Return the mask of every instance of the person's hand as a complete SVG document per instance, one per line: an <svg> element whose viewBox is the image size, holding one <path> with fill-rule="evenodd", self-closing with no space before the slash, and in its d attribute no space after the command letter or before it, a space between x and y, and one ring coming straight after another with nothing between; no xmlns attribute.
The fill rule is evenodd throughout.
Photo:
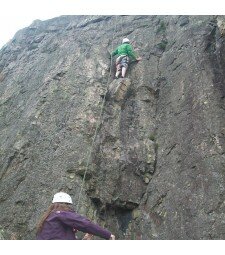
<svg viewBox="0 0 225 255"><path fill-rule="evenodd" d="M93 236L92 234L86 233L82 240L91 240Z"/></svg>
<svg viewBox="0 0 225 255"><path fill-rule="evenodd" d="M111 233L110 240L115 240L115 235L112 235Z"/></svg>
<svg viewBox="0 0 225 255"><path fill-rule="evenodd" d="M138 61L143 60L141 59L143 58L139 57L135 60Z"/></svg>

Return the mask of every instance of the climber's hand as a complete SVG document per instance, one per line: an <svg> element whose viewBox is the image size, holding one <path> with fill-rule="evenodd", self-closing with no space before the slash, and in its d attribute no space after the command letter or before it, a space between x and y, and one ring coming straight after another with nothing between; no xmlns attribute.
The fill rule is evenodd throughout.
<svg viewBox="0 0 225 255"><path fill-rule="evenodd" d="M115 235L112 235L111 233L110 240L115 240Z"/></svg>
<svg viewBox="0 0 225 255"><path fill-rule="evenodd" d="M91 240L93 236L92 234L86 233L82 240Z"/></svg>
<svg viewBox="0 0 225 255"><path fill-rule="evenodd" d="M139 57L135 60L138 61L143 60L141 59L143 58Z"/></svg>

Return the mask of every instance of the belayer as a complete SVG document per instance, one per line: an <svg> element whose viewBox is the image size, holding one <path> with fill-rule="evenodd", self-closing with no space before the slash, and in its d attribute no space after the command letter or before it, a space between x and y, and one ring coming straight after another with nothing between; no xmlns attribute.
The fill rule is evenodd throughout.
<svg viewBox="0 0 225 255"><path fill-rule="evenodd" d="M90 240L93 235L95 235L105 239L115 240L115 236L111 234L111 232L107 230L92 222L85 217L78 214L72 209L71 205L73 204L71 198L69 194L61 192L55 194L53 198L52 203L48 209L42 217L38 225L37 234L37 240L77 240L76 234L77 230L86 233L83 240Z"/></svg>
<svg viewBox="0 0 225 255"><path fill-rule="evenodd" d="M125 78L126 73L130 59L135 61L139 61L143 58L139 57L137 57L130 42L128 38L124 38L121 45L117 47L117 49L113 51L111 55L113 56L118 55L117 59L116 60L116 73L115 78L119 78L120 73L121 75L122 76L120 77Z"/></svg>

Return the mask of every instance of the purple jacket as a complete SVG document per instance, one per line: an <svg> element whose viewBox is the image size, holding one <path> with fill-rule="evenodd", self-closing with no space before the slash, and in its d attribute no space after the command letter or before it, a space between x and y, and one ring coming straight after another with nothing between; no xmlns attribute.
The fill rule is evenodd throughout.
<svg viewBox="0 0 225 255"><path fill-rule="evenodd" d="M111 234L108 230L104 229L86 218L78 214L73 211L55 211L57 212L52 212L45 221L43 225L42 229L37 235L37 239L40 240L76 240L76 238L75 234L77 230L87 233L99 236L100 237L105 239L109 239L111 235Z"/></svg>

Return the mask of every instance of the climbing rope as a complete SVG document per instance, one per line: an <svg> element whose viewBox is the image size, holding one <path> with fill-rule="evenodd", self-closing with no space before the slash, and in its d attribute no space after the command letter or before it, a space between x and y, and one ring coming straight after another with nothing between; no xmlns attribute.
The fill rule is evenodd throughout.
<svg viewBox="0 0 225 255"><path fill-rule="evenodd" d="M112 72L112 53L110 53L110 68L108 77L106 85L106 91L104 94L103 100L102 103L100 110L100 115L98 123L96 126L96 127L92 141L91 147L88 154L87 162L85 168L84 176L83 177L79 194L78 198L77 209L79 211L80 202L82 194L84 184L86 176L90 162L91 158L91 156L93 149L94 143L97 136L98 131L102 121L102 117L105 103L106 95L106 94L108 90L109 83ZM117 18L117 16L116 15L116 20L113 32L112 41L112 48L114 48L113 43L116 30Z"/></svg>

